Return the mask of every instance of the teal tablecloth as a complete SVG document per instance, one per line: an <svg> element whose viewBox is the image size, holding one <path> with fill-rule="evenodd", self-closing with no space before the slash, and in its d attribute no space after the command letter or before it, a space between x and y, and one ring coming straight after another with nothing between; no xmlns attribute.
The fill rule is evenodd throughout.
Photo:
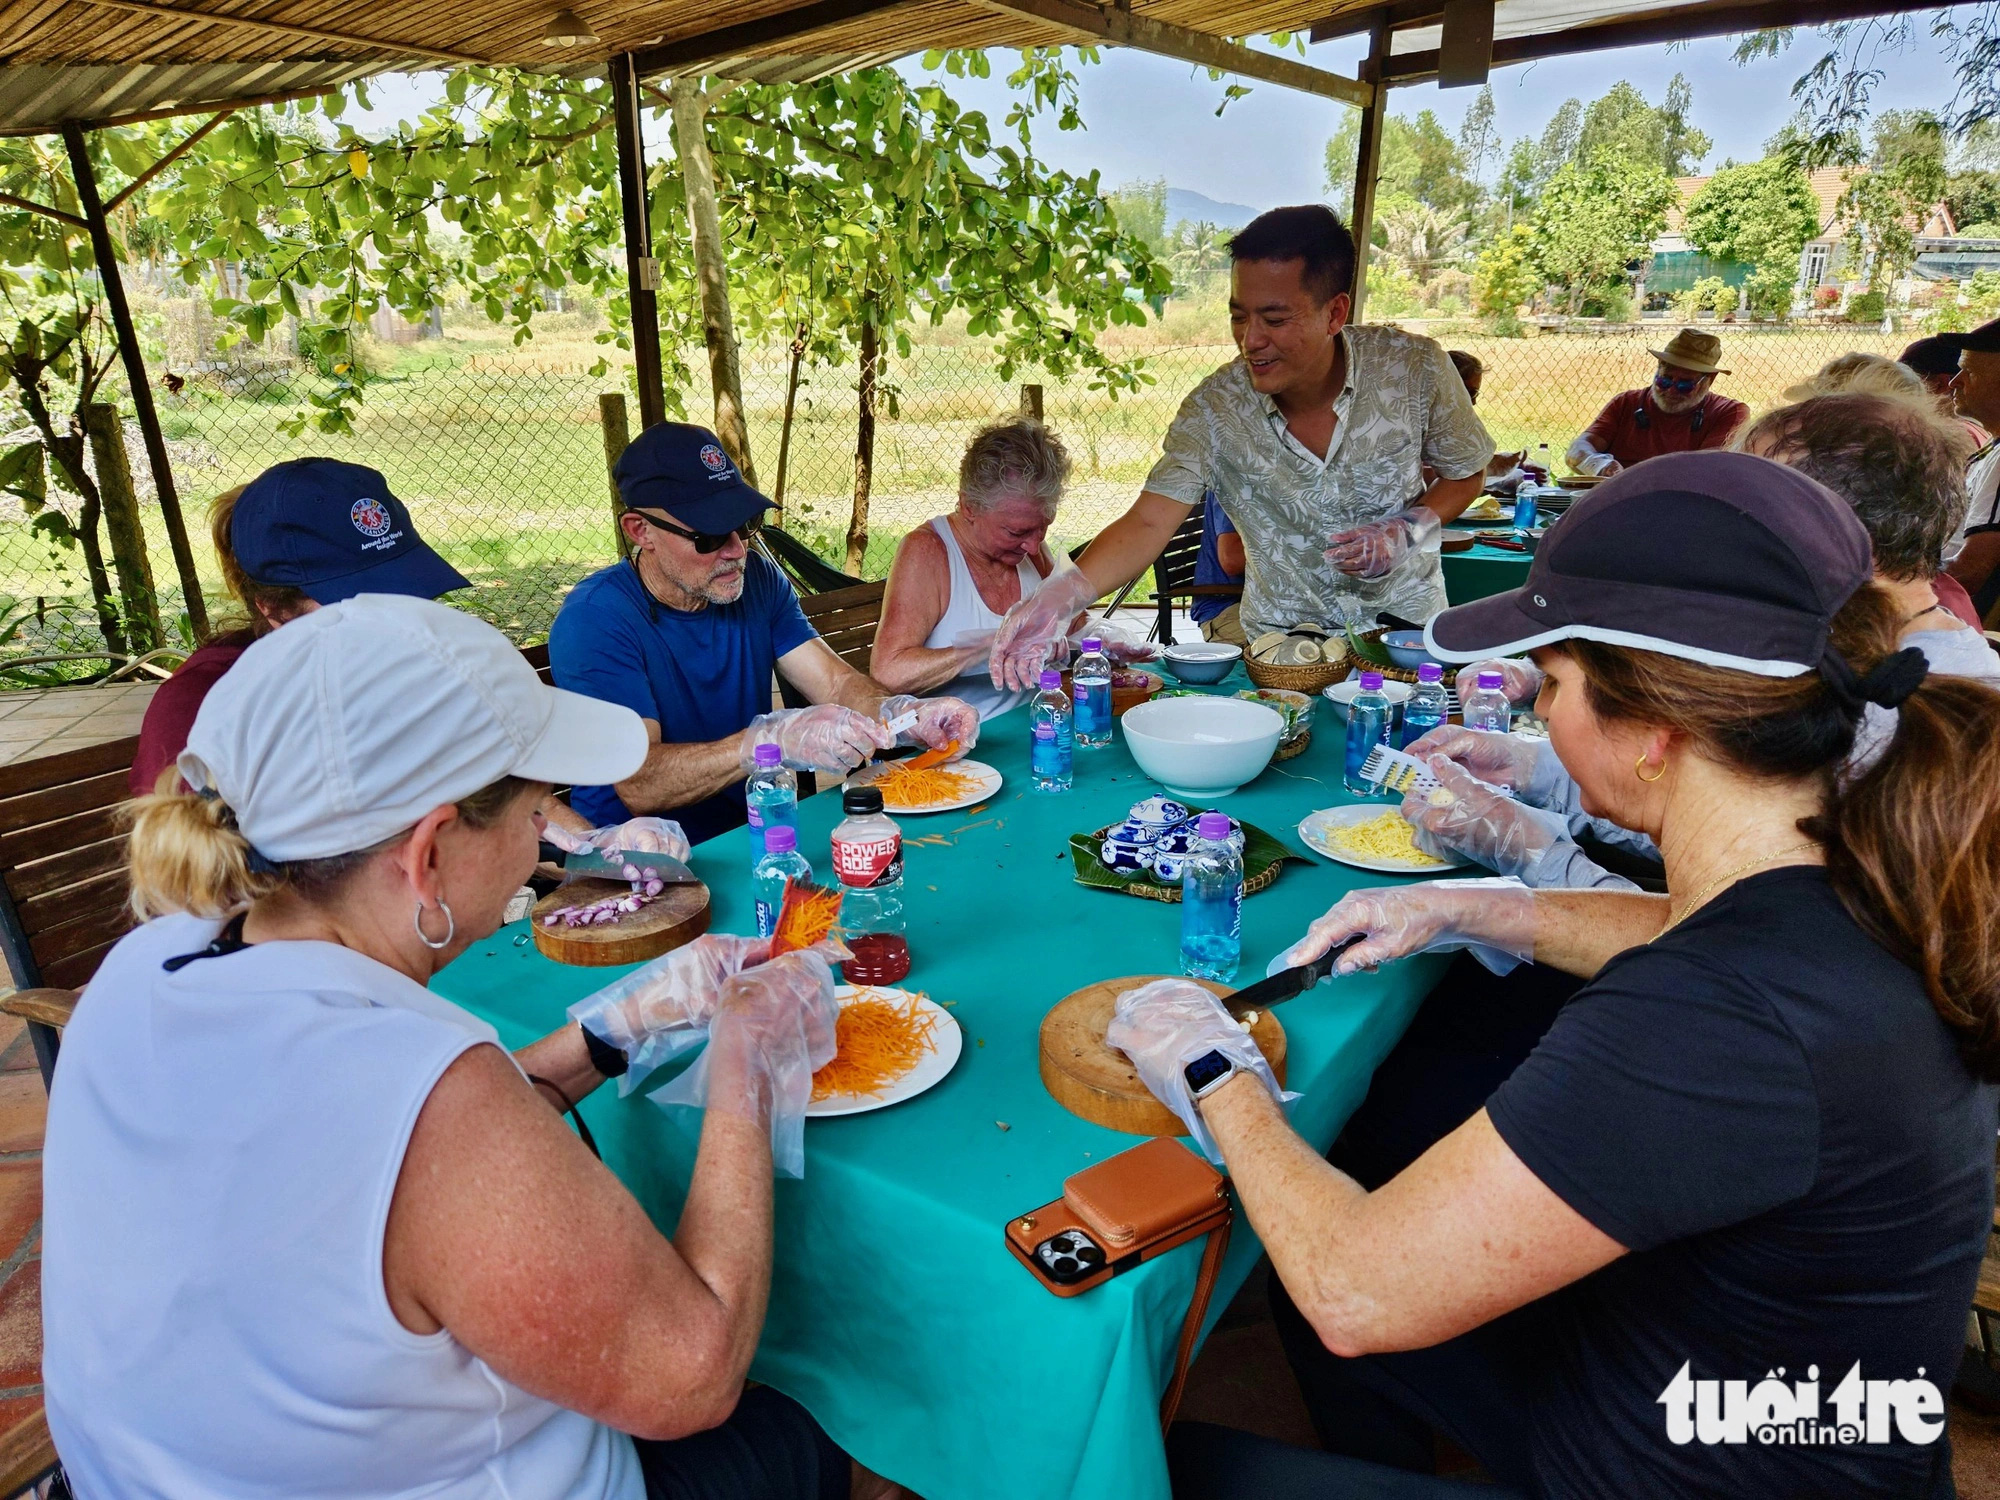
<svg viewBox="0 0 2000 1500"><path fill-rule="evenodd" d="M1083 1121L1054 1103L1038 1079L1038 1023L1060 997L1096 979L1177 969L1179 908L1075 885L1066 837L1116 820L1130 802L1156 791L1119 743L1079 755L1075 792L1056 798L1028 791L1026 714L1020 710L985 724L976 756L1005 772L1006 784L983 810L904 819L906 839L939 833L947 844L908 846L906 885L914 987L949 1005L966 1035L963 1057L946 1081L919 1098L875 1113L809 1123L805 1179L778 1182L775 1269L767 1322L752 1375L796 1397L861 1462L935 1500L1109 1495L1164 1500L1168 1490L1156 1412L1200 1256L1192 1244L1074 1299L1045 1292L1002 1245L1005 1220L1057 1197L1068 1174L1139 1142ZM1324 986L1284 1007L1295 1124L1319 1148L1330 1144L1445 961L1423 957ZM513 1047L559 1026L566 1006L623 971L564 967L540 957L519 924L474 947L434 980L434 989L492 1022ZM583 1107L608 1163L667 1231L680 1211L700 1117L603 1088ZM1310 809L1349 800L1338 786L1339 722L1322 707L1311 747L1219 804L1298 846L1295 824ZM1288 865L1275 886L1244 904L1245 983L1348 888L1394 880L1318 861ZM751 930L746 834L740 829L698 847L692 864L712 888L717 930ZM800 806L801 849L822 868L838 798L821 794ZM1211 1319L1228 1303L1261 1252L1254 1233L1240 1224L1212 1304Z"/></svg>
<svg viewBox="0 0 2000 1500"><path fill-rule="evenodd" d="M1492 547L1477 542L1470 551L1443 554L1440 559L1449 604L1458 605L1518 587L1525 581L1531 560L1530 554Z"/></svg>

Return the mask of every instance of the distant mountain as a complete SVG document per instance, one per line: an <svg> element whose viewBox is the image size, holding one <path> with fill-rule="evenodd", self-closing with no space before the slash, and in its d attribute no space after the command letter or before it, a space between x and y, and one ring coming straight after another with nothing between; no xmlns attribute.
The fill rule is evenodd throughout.
<svg viewBox="0 0 2000 1500"><path fill-rule="evenodd" d="M1180 221L1208 222L1226 230L1241 228L1261 211L1241 204L1219 202L1195 191L1170 187L1166 194L1164 225L1170 232Z"/></svg>

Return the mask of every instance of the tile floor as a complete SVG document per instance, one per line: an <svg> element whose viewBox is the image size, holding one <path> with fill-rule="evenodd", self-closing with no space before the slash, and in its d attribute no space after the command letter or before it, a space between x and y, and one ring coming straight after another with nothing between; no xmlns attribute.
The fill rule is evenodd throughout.
<svg viewBox="0 0 2000 1500"><path fill-rule="evenodd" d="M54 754L136 734L157 684L150 681L93 686L0 692L0 765Z"/></svg>

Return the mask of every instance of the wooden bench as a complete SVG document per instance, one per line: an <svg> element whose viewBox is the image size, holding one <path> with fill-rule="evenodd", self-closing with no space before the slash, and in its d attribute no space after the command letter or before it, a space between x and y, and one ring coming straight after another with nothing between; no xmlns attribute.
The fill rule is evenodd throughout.
<svg viewBox="0 0 2000 1500"><path fill-rule="evenodd" d="M878 580L800 597L801 610L828 646L864 676L870 671L873 647L880 621L886 584Z"/></svg>

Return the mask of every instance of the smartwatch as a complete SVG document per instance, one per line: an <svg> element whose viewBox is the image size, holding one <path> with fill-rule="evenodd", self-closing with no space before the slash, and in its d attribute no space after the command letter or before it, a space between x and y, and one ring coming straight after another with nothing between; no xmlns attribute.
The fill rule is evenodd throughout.
<svg viewBox="0 0 2000 1500"><path fill-rule="evenodd" d="M1216 1090L1238 1073L1244 1071L1241 1065L1218 1050L1213 1049L1185 1065L1183 1075L1193 1099L1198 1102Z"/></svg>

